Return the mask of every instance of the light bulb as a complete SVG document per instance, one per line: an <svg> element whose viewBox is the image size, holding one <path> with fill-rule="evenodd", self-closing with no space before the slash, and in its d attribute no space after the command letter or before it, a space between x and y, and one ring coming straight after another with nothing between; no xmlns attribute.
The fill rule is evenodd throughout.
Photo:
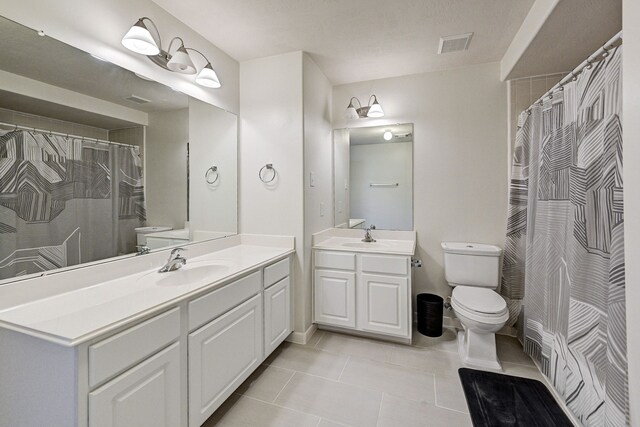
<svg viewBox="0 0 640 427"><path fill-rule="evenodd" d="M384 132L383 136L384 140L389 141L393 138L393 136L392 132L387 130L387 131Z"/></svg>

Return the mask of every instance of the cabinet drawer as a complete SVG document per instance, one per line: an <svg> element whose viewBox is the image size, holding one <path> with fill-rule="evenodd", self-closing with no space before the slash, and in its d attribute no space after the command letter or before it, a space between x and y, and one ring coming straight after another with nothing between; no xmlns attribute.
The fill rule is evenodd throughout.
<svg viewBox="0 0 640 427"><path fill-rule="evenodd" d="M285 259L264 268L264 287L266 288L286 277L290 275L290 264L289 257Z"/></svg>
<svg viewBox="0 0 640 427"><path fill-rule="evenodd" d="M392 274L399 275L409 275L409 260L407 257L395 256L371 255L362 255L361 260L361 268L363 272Z"/></svg>
<svg viewBox="0 0 640 427"><path fill-rule="evenodd" d="M181 424L180 343L175 343L89 394L89 427L144 427L177 426Z"/></svg>
<svg viewBox="0 0 640 427"><path fill-rule="evenodd" d="M180 333L180 312L178 307L155 317L93 345L89 346L89 386L93 387L114 375L123 371L178 338Z"/></svg>
<svg viewBox="0 0 640 427"><path fill-rule="evenodd" d="M320 251L315 251L315 267L345 270L355 270L356 266L356 255L352 253L334 252Z"/></svg>
<svg viewBox="0 0 640 427"><path fill-rule="evenodd" d="M189 332L226 312L249 298L257 293L261 291L261 277L259 271L224 286L189 303L188 316L188 322Z"/></svg>

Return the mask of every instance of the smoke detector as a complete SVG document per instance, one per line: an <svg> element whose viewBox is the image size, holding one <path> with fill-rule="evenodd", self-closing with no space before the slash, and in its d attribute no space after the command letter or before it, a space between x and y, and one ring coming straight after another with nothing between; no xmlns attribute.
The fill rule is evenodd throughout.
<svg viewBox="0 0 640 427"><path fill-rule="evenodd" d="M149 103L152 101L133 94L131 96L124 98L125 99L132 102L139 104L144 104Z"/></svg>
<svg viewBox="0 0 640 427"><path fill-rule="evenodd" d="M438 54L442 54L467 50L469 46L473 33L466 33L462 34L441 37L438 50Z"/></svg>

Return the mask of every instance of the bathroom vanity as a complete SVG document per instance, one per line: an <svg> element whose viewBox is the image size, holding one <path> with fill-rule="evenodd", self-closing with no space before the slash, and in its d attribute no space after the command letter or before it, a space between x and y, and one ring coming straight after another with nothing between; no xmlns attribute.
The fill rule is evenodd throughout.
<svg viewBox="0 0 640 427"><path fill-rule="evenodd" d="M320 328L364 335L410 344L412 337L412 257L415 251L415 231L372 231L376 242L362 242L363 230L332 229L313 236L314 288L314 321Z"/></svg>
<svg viewBox="0 0 640 427"><path fill-rule="evenodd" d="M1 426L200 426L292 331L291 257L294 252L293 238L243 235L189 245L187 265L175 272L158 273L169 251L53 274L48 277L31 279L0 287L0 412Z"/></svg>

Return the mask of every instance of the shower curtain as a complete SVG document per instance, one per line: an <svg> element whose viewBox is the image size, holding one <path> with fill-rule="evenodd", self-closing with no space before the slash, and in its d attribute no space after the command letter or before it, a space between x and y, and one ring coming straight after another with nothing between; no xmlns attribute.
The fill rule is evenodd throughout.
<svg viewBox="0 0 640 427"><path fill-rule="evenodd" d="M145 218L142 164L137 147L113 145L34 131L16 130L7 132L0 130L0 280L106 258L135 251L136 237L134 228L143 225Z"/></svg>
<svg viewBox="0 0 640 427"><path fill-rule="evenodd" d="M602 60L583 72L578 79L520 116L514 156L510 189L509 211L501 290L511 310L511 324L517 322L525 350L537 363L571 411L585 426L620 426L628 424L628 407L625 308L625 276L623 227L621 47L618 47Z"/></svg>

